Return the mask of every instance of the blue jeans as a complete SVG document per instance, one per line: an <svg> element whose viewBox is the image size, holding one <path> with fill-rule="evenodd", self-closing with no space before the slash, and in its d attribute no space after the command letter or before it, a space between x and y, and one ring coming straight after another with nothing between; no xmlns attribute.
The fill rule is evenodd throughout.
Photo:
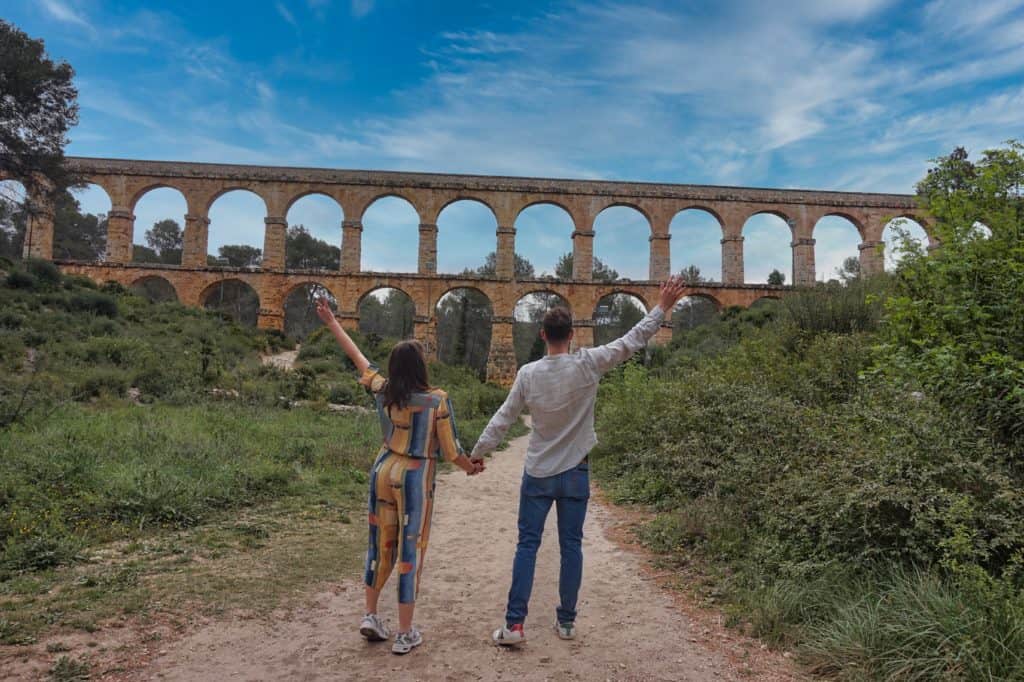
<svg viewBox="0 0 1024 682"><path fill-rule="evenodd" d="M514 561L512 583L509 594L506 621L509 625L525 623L533 584L537 551L540 545L547 515L553 502L556 507L561 561L559 585L560 603L556 611L559 623L575 622L577 598L582 578L582 549L583 527L589 496L589 465L585 462L574 468L551 477L537 478L524 473L521 487L518 524L519 538Z"/></svg>

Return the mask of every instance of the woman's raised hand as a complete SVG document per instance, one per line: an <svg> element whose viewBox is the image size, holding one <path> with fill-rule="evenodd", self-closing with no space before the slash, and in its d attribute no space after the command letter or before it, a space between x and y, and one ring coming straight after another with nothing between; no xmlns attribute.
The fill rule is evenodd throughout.
<svg viewBox="0 0 1024 682"><path fill-rule="evenodd" d="M324 323L330 325L336 319L328 301L327 297L318 297L316 300L316 314Z"/></svg>
<svg viewBox="0 0 1024 682"><path fill-rule="evenodd" d="M660 290L659 304L662 310L668 313L681 297L687 286L681 277L677 276L672 276L661 285Z"/></svg>

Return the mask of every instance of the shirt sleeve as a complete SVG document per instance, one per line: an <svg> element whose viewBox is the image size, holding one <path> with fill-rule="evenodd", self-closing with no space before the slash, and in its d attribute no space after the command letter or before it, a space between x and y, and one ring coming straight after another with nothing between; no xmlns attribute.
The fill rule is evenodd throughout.
<svg viewBox="0 0 1024 682"><path fill-rule="evenodd" d="M525 406L525 399L523 383L523 372L518 373L511 389L506 399L500 408L492 417L479 438L473 449L471 457L476 458L495 450L502 441L509 428L518 418Z"/></svg>
<svg viewBox="0 0 1024 682"><path fill-rule="evenodd" d="M460 455L464 455L464 451L459 441L455 417L450 398L446 396L441 400L436 413L435 425L439 448L442 459L453 463Z"/></svg>
<svg viewBox="0 0 1024 682"><path fill-rule="evenodd" d="M361 373L358 382L373 393L378 393L383 390L387 380L381 375L379 367L372 363Z"/></svg>
<svg viewBox="0 0 1024 682"><path fill-rule="evenodd" d="M631 330L621 337L607 344L592 348L582 349L582 354L591 362L597 373L602 375L628 359L647 344L650 339L655 335L664 319L664 313L660 306L655 306Z"/></svg>

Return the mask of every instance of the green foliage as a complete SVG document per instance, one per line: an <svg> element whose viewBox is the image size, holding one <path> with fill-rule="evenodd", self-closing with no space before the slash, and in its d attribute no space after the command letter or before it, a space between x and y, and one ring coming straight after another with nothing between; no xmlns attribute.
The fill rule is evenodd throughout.
<svg viewBox="0 0 1024 682"><path fill-rule="evenodd" d="M926 256L916 251L903 260L896 274L896 290L887 303L886 332L878 356L879 371L895 381L902 381L935 397L945 405L965 412L1020 454L1024 435L1024 306L1024 228L1024 146L1013 141L1004 148L986 151L977 163L970 163L962 149L936 161L937 165L917 187L921 203L934 217L933 230L942 247ZM991 238L982 238L976 225L986 225L992 232Z"/></svg>
<svg viewBox="0 0 1024 682"><path fill-rule="evenodd" d="M359 488L379 437L373 417L341 417L313 411L285 411L264 407L247 408L228 404L207 404L188 407L151 406L147 408L117 407L98 409L70 405L53 418L0 432L0 448L6 453L0 465L0 574L32 570L74 561L84 547L116 538L131 537L150 528L194 526L215 511L248 505L316 486L322 472L339 471Z"/></svg>

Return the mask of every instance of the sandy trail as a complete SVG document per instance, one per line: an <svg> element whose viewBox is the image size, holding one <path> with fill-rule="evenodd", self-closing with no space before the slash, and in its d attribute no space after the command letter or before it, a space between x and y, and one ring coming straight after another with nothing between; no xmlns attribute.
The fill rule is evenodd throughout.
<svg viewBox="0 0 1024 682"><path fill-rule="evenodd" d="M132 679L223 680L691 680L789 679L785 671L740 670L748 665L715 644L716 634L689 618L644 572L644 558L621 548L605 535L614 524L612 512L593 499L586 526L584 581L580 597L577 642L559 641L552 628L557 596L558 548L553 508L540 552L527 628L528 642L516 651L492 646L489 633L501 623L515 545L518 489L526 443L524 436L489 461L486 473L473 478L456 471L439 477L431 546L427 554L416 622L424 632L425 644L405 657L392 655L388 643L369 644L355 630L362 613L362 586L358 575L341 576L340 584L304 603L276 614L273 619L210 623L166 647L145 669L136 671ZM397 621L394 585L389 582L382 600L382 614L393 626ZM747 643L747 649L763 655L756 643Z"/></svg>
<svg viewBox="0 0 1024 682"><path fill-rule="evenodd" d="M281 369L288 370L293 369L299 353L299 346L292 350L282 351L276 354L262 356L263 364L275 366Z"/></svg>

